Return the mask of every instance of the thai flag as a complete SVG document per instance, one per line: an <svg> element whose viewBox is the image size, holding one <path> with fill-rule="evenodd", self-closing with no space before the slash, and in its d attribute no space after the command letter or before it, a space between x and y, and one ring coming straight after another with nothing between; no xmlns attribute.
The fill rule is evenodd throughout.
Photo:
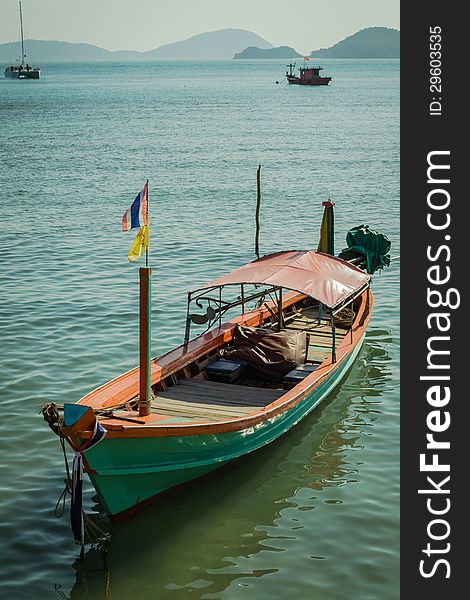
<svg viewBox="0 0 470 600"><path fill-rule="evenodd" d="M122 230L125 232L141 226L148 225L148 183L145 183L144 187L137 196L129 209L124 214L122 220Z"/></svg>

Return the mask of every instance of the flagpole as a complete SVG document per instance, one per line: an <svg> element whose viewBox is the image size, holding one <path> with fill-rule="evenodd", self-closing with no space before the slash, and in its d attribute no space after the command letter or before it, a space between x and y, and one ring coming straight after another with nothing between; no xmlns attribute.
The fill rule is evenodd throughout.
<svg viewBox="0 0 470 600"><path fill-rule="evenodd" d="M147 223L149 227L149 197L148 182L148 178L146 182L147 186ZM146 247L146 267L148 267L148 247Z"/></svg>
<svg viewBox="0 0 470 600"><path fill-rule="evenodd" d="M139 417L149 416L152 397L151 392L151 368L150 364L151 356L151 269L148 265L148 249L146 246L146 266L139 269L140 288L140 352L139 400ZM148 222L148 183L147 179L147 224Z"/></svg>

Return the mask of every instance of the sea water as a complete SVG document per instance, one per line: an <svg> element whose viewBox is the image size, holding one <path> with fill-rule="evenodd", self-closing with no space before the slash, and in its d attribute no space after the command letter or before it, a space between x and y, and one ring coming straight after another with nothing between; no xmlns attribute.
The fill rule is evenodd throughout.
<svg viewBox="0 0 470 600"><path fill-rule="evenodd" d="M324 73L334 78L328 87L289 86L284 78L285 61L261 61L46 64L40 81L0 80L0 261L1 428L0 437L0 597L9 599L100 598L176 598L370 600L398 598L399 362L399 261L373 279L375 306L363 349L347 378L323 405L275 443L163 498L126 525L112 525L103 514L89 483L85 490L85 506L102 530L112 535L106 550L89 546L82 561L69 529L68 508L60 520L53 515L63 485L65 468L59 442L38 413L41 402L74 402L88 391L138 364L138 264L129 264L126 256L135 234L121 233L121 217L148 178L150 194L151 262L153 269L152 351L155 356L183 342L186 290L208 281L254 258L256 170L262 164L261 254L284 249L317 248L323 201L329 198L336 203L336 250L344 248L347 229L365 223L391 237L393 255L399 255L399 62L395 60L323 60Z"/></svg>

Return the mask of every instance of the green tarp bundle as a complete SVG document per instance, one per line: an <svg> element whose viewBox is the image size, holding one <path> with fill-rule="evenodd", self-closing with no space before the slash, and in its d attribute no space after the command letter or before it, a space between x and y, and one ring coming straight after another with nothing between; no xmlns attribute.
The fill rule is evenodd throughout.
<svg viewBox="0 0 470 600"><path fill-rule="evenodd" d="M339 257L345 260L355 259L362 256L366 271L370 274L390 264L390 257L389 253L391 246L390 240L383 234L370 229L368 225L361 225L350 230L347 235L346 240L348 248L344 249L339 253Z"/></svg>

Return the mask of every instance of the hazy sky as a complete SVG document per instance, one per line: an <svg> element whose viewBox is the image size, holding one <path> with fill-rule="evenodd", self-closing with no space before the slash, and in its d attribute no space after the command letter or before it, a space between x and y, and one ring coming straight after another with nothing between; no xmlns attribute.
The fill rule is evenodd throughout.
<svg viewBox="0 0 470 600"><path fill-rule="evenodd" d="M253 31L276 46L289 45L301 52L331 45L360 29L371 26L383 26L399 28L399 0L112 0L22 0L25 38L91 43L110 50L150 50L163 44L181 40L203 32L231 27ZM19 12L17 0L0 0L0 43L19 40Z"/></svg>

